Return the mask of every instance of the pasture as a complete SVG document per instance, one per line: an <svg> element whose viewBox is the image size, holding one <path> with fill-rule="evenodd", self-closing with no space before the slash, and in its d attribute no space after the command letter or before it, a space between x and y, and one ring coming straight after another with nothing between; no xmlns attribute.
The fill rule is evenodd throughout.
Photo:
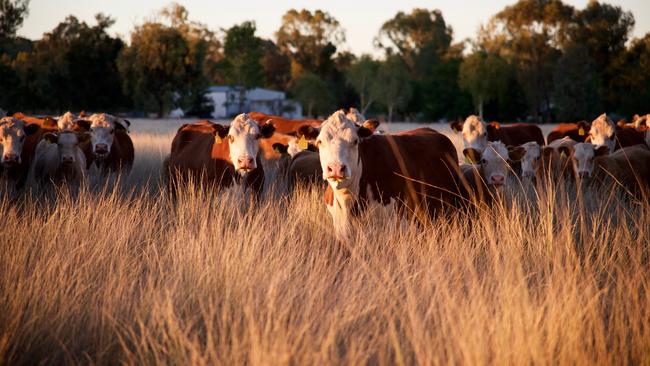
<svg viewBox="0 0 650 366"><path fill-rule="evenodd" d="M94 191L83 190L74 198L63 192L47 198L27 193L19 205L6 201L0 202L0 364L239 364L264 365L385 364L650 364L650 224L650 202L626 197L621 192L584 190L559 182L544 191L528 187L506 190L500 202L472 213L458 213L419 225L388 209L373 207L358 218L353 240L341 243L333 238L331 220L323 203L321 189L302 188L285 197L281 185L268 187L261 202L247 202L235 188L220 192L190 187L173 200L165 191L160 168L180 121L132 120L131 134L137 151L133 170L117 187ZM432 124L433 128L450 136L459 152L463 150L460 135L451 133L447 125ZM408 124L392 124L381 128L394 131L416 127ZM545 136L552 126L542 126Z"/></svg>

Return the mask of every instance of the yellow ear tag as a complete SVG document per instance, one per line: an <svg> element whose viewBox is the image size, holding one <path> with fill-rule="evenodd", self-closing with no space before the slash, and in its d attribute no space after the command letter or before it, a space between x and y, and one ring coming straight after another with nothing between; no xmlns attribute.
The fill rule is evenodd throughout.
<svg viewBox="0 0 650 366"><path fill-rule="evenodd" d="M217 144L221 144L222 142L222 141L221 137L217 134L215 136L215 143Z"/></svg>
<svg viewBox="0 0 650 366"><path fill-rule="evenodd" d="M578 132L579 136L583 136L585 135L585 131L584 128L581 127Z"/></svg>
<svg viewBox="0 0 650 366"><path fill-rule="evenodd" d="M564 151L562 151L560 155L562 158L566 158L566 155Z"/></svg>
<svg viewBox="0 0 650 366"><path fill-rule="evenodd" d="M306 141L304 134L300 139L298 143L298 147L302 150L306 150L308 148L308 144L307 139Z"/></svg>

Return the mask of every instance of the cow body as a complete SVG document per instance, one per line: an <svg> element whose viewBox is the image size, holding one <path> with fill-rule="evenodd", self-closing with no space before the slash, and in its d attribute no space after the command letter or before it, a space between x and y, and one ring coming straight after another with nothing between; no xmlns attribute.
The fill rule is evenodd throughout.
<svg viewBox="0 0 650 366"><path fill-rule="evenodd" d="M166 162L171 190L190 179L203 183L214 183L217 187L226 188L240 182L245 188L251 188L256 197L260 195L264 182L264 173L260 158L258 138L261 130L247 115L240 115L233 122L231 126L224 126L207 121L183 125L178 131L172 142L171 153ZM258 144L247 153L240 153L234 154L239 139L243 139L250 144ZM239 133L237 138L231 137L235 129L234 124L240 129L235 132L245 131L247 133ZM272 126L264 132L262 137L268 137L273 133ZM241 130L240 125L244 126L245 130Z"/></svg>
<svg viewBox="0 0 650 366"><path fill-rule="evenodd" d="M84 153L79 146L80 143L87 134L78 135L77 133L70 131L65 131L58 133L49 133L38 143L32 168L34 180L39 184L43 186L50 184L59 185L64 183L71 187L78 188L80 184L85 181L86 162Z"/></svg>
<svg viewBox="0 0 650 366"><path fill-rule="evenodd" d="M420 129L410 132L403 132L397 135L376 135L364 127L359 127L347 118L343 111L338 111L328 118L323 124L317 137L323 178L329 182L325 197L325 202L333 220L336 233L339 238L348 238L351 229L350 216L353 212L371 202L386 204L393 202L403 203L414 213L425 211L431 215L450 205L455 203L457 155L453 144L447 137L431 129Z"/></svg>
<svg viewBox="0 0 650 366"><path fill-rule="evenodd" d="M567 137L577 142L584 142L588 135L591 125L585 121L581 121L576 123L560 123L548 134L547 139L547 145L554 141L562 139Z"/></svg>
<svg viewBox="0 0 650 366"><path fill-rule="evenodd" d="M537 125L522 123L517 123L505 126L494 122L488 124L476 116L469 116L462 125L461 132L463 136L464 147L474 149L480 152L484 151L489 141L495 142L500 141L507 146L518 146L532 141L536 142L541 146L545 144L544 137L541 130ZM452 124L452 128L456 131L459 127L457 122Z"/></svg>
<svg viewBox="0 0 650 366"><path fill-rule="evenodd" d="M308 125L313 127L317 127L321 125L322 121L314 119L289 119L279 116L269 115L259 112L250 112L246 114L261 126L269 122L273 124L276 130L276 133L285 134L295 134L300 127L304 125Z"/></svg>
<svg viewBox="0 0 650 366"><path fill-rule="evenodd" d="M135 156L134 146L132 140L128 134L128 126L131 124L127 121L111 115L102 113L92 115L87 119L90 123L90 133L91 137L90 141L81 145L81 148L85 156L88 168L96 168L101 176L105 176L110 173L129 172L133 164Z"/></svg>
<svg viewBox="0 0 650 366"><path fill-rule="evenodd" d="M14 198L20 189L24 188L29 172L29 168L32 162L34 156L37 143L41 135L41 130L38 124L32 123L26 123L24 120L12 117L5 117L0 120L0 183L3 187L8 197Z"/></svg>

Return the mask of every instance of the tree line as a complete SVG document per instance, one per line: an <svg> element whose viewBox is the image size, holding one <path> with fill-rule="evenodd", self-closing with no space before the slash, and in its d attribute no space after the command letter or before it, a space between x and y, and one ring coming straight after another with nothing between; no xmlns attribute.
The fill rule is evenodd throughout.
<svg viewBox="0 0 650 366"><path fill-rule="evenodd" d="M411 120L456 119L476 112L488 119L546 121L590 119L604 111L624 116L646 112L650 102L650 32L640 39L630 39L635 22L633 14L617 6L593 0L582 9L577 9L559 0L520 0L490 17L471 40L454 40L453 30L440 11L416 8L409 12L400 12L382 24L373 42L381 56L358 55L345 50L345 30L331 14L321 10L289 10L282 16L282 23L272 39L258 37L254 21L247 21L227 29L211 30L206 25L190 20L188 12L182 5L172 4L133 29L127 42L108 33L115 20L101 13L96 15L94 24L88 24L71 15L35 42L15 35L29 11L28 0L0 0L0 108L38 113L56 113L67 110L140 111L165 116L171 109L182 108L188 115L205 116L213 109L205 95L207 86L217 84L241 86L245 89L263 87L285 91L303 105L305 114L313 116L324 115L339 107L357 106L364 114Z"/></svg>

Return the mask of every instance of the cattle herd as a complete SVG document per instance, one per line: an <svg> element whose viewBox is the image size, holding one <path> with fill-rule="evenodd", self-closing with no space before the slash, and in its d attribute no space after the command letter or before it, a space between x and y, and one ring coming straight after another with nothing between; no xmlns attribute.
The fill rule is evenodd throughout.
<svg viewBox="0 0 650 366"><path fill-rule="evenodd" d="M447 136L429 127L389 134L381 132L377 120L367 120L354 108L336 111L325 120L291 120L255 112L238 115L227 125L204 121L181 125L172 141L170 154L163 162L169 189L175 193L191 180L213 184L219 189L239 184L254 199L259 199L265 183L264 167L271 161L279 168L275 178L287 179L290 191L299 182L323 184L325 204L333 220L336 235L341 238L349 237L351 227L350 218L371 203L398 204L408 213L434 216L438 213L467 208L470 202L491 202L508 182L541 185L561 179L596 189L605 185L614 185L647 201L650 182L650 143L649 116L635 116L632 123L621 121L615 124L605 113L591 122L561 123L545 138L538 125L523 123L504 125L495 122L487 123L477 116L470 116L463 122L453 122L450 128L463 135L465 163L460 163L455 146ZM106 114L74 115L69 112L57 119L29 117L19 113L0 119L0 141L2 148L2 182L8 195L15 195L31 179L38 186L77 186L86 180L100 180L112 173L128 172L134 162L134 148L129 133L129 120ZM519 180L507 179L511 171Z"/></svg>

